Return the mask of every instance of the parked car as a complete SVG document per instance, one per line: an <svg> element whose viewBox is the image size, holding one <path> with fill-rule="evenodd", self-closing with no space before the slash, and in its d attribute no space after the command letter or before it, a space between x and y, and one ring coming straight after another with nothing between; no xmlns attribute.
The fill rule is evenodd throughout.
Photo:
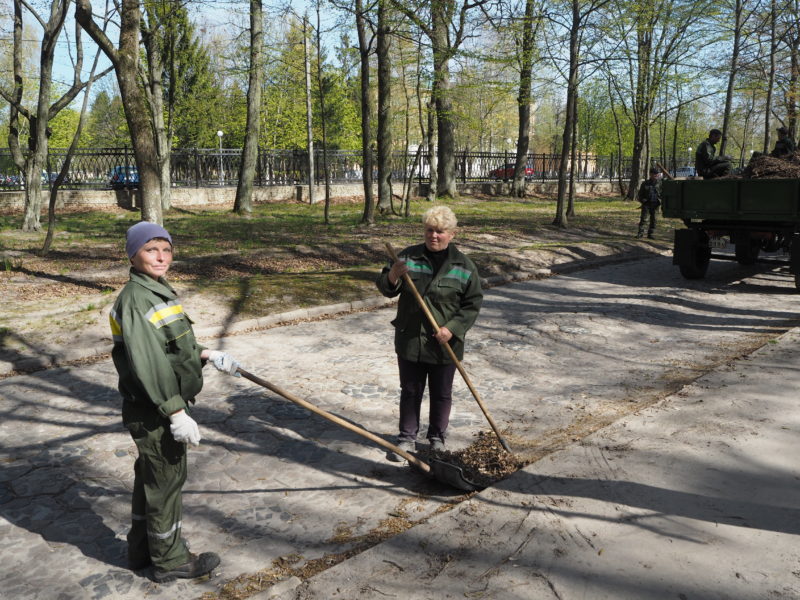
<svg viewBox="0 0 800 600"><path fill-rule="evenodd" d="M19 175L6 175L0 174L0 185L12 185L14 186L23 184L23 178Z"/></svg>
<svg viewBox="0 0 800 600"><path fill-rule="evenodd" d="M689 166L680 167L675 170L675 177L683 177L683 178L696 176L696 171L695 167Z"/></svg>
<svg viewBox="0 0 800 600"><path fill-rule="evenodd" d="M109 173L109 184L112 189L135 188L139 188L139 176L137 168L133 166L114 166Z"/></svg>
<svg viewBox="0 0 800 600"><path fill-rule="evenodd" d="M515 163L505 163L502 167L491 170L488 175L490 179L507 181L513 179L515 171ZM526 165L525 170L525 180L531 180L534 178L534 170Z"/></svg>

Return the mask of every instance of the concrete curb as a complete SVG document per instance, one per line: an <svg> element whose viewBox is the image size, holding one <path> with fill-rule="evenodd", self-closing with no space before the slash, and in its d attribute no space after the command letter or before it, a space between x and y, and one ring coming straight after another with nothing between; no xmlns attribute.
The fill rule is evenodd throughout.
<svg viewBox="0 0 800 600"><path fill-rule="evenodd" d="M322 306L296 309L287 312L233 322L221 325L195 329L198 340L203 341L255 330L266 329L299 321L326 318L362 310L372 310L396 303L396 298L375 297L368 299ZM587 258L560 265L528 271L518 271L482 278L481 283L485 289L518 281L546 278L554 275L570 273L590 268L641 259L655 255L644 252L637 248L629 249L606 256ZM39 356L25 358L13 361L0 361L0 377L48 369L106 357L111 353L112 345L110 338L106 344L93 347L71 348L65 351L42 352Z"/></svg>

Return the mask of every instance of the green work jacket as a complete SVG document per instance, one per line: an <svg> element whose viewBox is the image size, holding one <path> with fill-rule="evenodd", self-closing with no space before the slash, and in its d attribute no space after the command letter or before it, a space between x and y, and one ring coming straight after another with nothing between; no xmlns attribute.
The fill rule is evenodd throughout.
<svg viewBox="0 0 800 600"><path fill-rule="evenodd" d="M440 327L446 327L454 334L449 343L455 355L461 360L463 355L465 335L477 318L483 298L477 266L451 243L448 247L448 255L437 273L433 275L433 266L424 253L424 244L408 247L400 252L399 257L405 260L409 268L409 276L430 310ZM412 292L406 288L405 280L401 279L395 287L388 281L389 263L382 271L375 282L383 296L392 297L400 295L396 317L392 322L395 329L395 350L400 357L410 361L432 364L445 364L453 363L448 353L433 337L434 329L417 302Z"/></svg>
<svg viewBox="0 0 800 600"><path fill-rule="evenodd" d="M697 147L695 158L695 167L698 175L703 176L709 172L713 166L721 162L720 158L716 156L716 148L710 139L706 139Z"/></svg>
<svg viewBox="0 0 800 600"><path fill-rule="evenodd" d="M129 281L120 293L110 313L110 322L114 344L112 352L113 361L119 375L119 390L125 401L140 403L151 403L165 417L181 409L186 409L203 387L201 352L203 348L197 343L192 328L192 322L185 313L172 287L161 277L158 281L131 268Z"/></svg>

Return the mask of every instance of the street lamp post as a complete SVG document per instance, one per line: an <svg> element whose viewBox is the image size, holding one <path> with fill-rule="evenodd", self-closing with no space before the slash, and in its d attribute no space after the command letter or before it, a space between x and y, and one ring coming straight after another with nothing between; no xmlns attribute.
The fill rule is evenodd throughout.
<svg viewBox="0 0 800 600"><path fill-rule="evenodd" d="M222 186L224 177L223 178L223 173L222 164L223 166L222 157L222 138L224 134L222 130L218 130L217 134L219 142L219 170L218 168L219 176L219 185Z"/></svg>

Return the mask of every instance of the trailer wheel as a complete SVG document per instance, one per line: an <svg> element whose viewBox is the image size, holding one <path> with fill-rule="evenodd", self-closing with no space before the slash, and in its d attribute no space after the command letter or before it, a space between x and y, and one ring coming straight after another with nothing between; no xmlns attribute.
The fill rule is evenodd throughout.
<svg viewBox="0 0 800 600"><path fill-rule="evenodd" d="M678 265L682 276L687 279L700 279L705 276L710 262L711 252L709 245L709 237L705 231L694 229L676 229L675 234L675 240L673 254L673 264Z"/></svg>
<svg viewBox="0 0 800 600"><path fill-rule="evenodd" d="M688 264L684 263L679 265L679 269L683 277L687 279L701 279L705 277L709 265L711 253L710 248L697 247L695 251L694 256L694 260Z"/></svg>
<svg viewBox="0 0 800 600"><path fill-rule="evenodd" d="M760 251L760 242L758 241L747 239L735 244L735 254L737 262L741 265L747 266L755 264Z"/></svg>

